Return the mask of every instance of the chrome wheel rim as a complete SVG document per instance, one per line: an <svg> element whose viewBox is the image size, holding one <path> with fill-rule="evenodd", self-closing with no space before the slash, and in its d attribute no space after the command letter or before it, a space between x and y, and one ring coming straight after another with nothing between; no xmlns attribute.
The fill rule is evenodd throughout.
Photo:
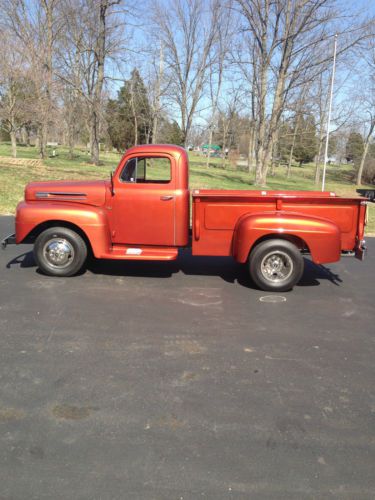
<svg viewBox="0 0 375 500"><path fill-rule="evenodd" d="M72 245L69 241L64 238L56 238L51 239L44 245L43 250L43 255L46 260L51 267L61 269L68 267L70 265L74 258L75 253Z"/></svg>
<svg viewBox="0 0 375 500"><path fill-rule="evenodd" d="M280 283L286 281L292 274L294 268L293 261L289 255L282 251L279 250L270 252L262 259L261 266L261 272L263 277L268 281L275 283Z"/></svg>

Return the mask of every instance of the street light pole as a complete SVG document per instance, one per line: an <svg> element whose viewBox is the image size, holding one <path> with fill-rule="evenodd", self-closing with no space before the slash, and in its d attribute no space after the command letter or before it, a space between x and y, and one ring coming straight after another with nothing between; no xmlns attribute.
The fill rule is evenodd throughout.
<svg viewBox="0 0 375 500"><path fill-rule="evenodd" d="M322 181L322 191L325 191L325 186L326 168L328 156L329 136L330 123L331 119L332 106L333 94L334 83L335 73L336 62L337 42L337 33L334 39L334 46L333 63L330 93L329 106L327 123L326 134L326 139L325 148L324 161Z"/></svg>

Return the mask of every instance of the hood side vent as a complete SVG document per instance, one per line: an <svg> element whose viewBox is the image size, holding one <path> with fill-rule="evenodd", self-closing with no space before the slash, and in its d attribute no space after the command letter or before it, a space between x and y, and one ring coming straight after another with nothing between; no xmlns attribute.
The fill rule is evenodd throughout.
<svg viewBox="0 0 375 500"><path fill-rule="evenodd" d="M84 199L87 198L87 194L85 193L69 192L36 192L35 196L40 199L59 198Z"/></svg>

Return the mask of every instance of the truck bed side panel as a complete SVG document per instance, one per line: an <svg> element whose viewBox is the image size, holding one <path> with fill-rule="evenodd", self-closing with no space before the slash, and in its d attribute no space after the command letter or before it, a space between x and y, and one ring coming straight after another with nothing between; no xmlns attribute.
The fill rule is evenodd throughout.
<svg viewBox="0 0 375 500"><path fill-rule="evenodd" d="M213 255L228 256L234 253L233 243L239 220L246 215L276 214L275 223L266 225L263 232L259 231L260 236L285 233L288 227L283 227L283 217L289 214L297 214L302 222L300 226L302 230L294 229L293 235L316 243L316 261L327 262L327 251L321 260L319 254L319 247L324 246L324 238L320 233L321 229L311 221L322 219L333 227L338 228L338 232L332 229L331 234L336 233L335 238L339 238L340 251L349 251L354 250L358 237L358 228L360 220L361 199L341 198L324 193L320 196L316 193L305 192L263 195L259 192L239 191L225 194L224 191L211 192L197 191L193 194L193 253L197 255ZM337 255L337 250L332 250L332 255ZM302 225L305 217L306 224Z"/></svg>

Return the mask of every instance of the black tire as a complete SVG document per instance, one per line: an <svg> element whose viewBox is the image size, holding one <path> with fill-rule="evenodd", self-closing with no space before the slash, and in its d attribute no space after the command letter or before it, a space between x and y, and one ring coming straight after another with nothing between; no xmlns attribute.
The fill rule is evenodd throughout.
<svg viewBox="0 0 375 500"><path fill-rule="evenodd" d="M295 284L298 283L302 276L304 268L304 260L298 248L289 241L281 239L270 239L257 244L250 253L248 263L250 275L255 284L261 289L267 291L286 291L292 289Z"/></svg>
<svg viewBox="0 0 375 500"><path fill-rule="evenodd" d="M34 244L34 258L39 268L43 273L52 276L67 277L77 274L84 264L87 257L87 247L85 242L82 237L73 230L63 227L52 227L42 232L37 238Z"/></svg>

